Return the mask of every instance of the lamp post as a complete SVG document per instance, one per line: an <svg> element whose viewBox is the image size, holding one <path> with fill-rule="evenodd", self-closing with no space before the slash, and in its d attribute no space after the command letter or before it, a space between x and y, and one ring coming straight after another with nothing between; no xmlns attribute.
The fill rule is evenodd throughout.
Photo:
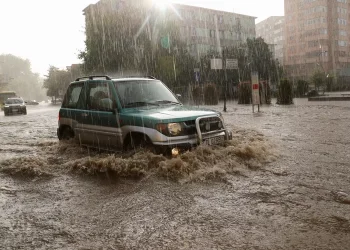
<svg viewBox="0 0 350 250"><path fill-rule="evenodd" d="M327 51L320 51L319 54L319 64L318 64L321 68L323 72L323 73L326 77L326 78L328 78L328 74L327 77L326 74L325 70L323 66L323 63L321 63L321 56L323 53L327 53ZM325 88L323 85L323 94L325 92L324 89ZM316 86L315 87L316 89Z"/></svg>
<svg viewBox="0 0 350 250"><path fill-rule="evenodd" d="M323 68L323 63L321 63L321 56L323 53L327 53L329 51L322 51L320 52L319 53L319 64L321 67L321 68L325 74L324 66Z"/></svg>

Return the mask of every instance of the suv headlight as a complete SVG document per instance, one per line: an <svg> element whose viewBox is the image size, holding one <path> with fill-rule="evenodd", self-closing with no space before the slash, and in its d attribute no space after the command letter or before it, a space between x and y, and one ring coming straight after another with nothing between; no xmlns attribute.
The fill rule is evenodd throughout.
<svg viewBox="0 0 350 250"><path fill-rule="evenodd" d="M166 124L158 124L156 125L156 129L161 133L165 135L176 136L180 135L182 133L183 129L181 124L179 123L170 123Z"/></svg>
<svg viewBox="0 0 350 250"><path fill-rule="evenodd" d="M182 131L182 128L181 124L177 123L169 123L168 126L168 130L170 134L175 136L179 135Z"/></svg>

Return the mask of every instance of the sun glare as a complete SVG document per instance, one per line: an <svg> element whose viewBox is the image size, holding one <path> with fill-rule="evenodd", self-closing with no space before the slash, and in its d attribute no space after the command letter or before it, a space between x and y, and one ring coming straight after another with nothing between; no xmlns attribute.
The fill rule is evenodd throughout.
<svg viewBox="0 0 350 250"><path fill-rule="evenodd" d="M156 5L154 6L160 10L165 11L168 6L170 2L169 0L153 0L153 4Z"/></svg>

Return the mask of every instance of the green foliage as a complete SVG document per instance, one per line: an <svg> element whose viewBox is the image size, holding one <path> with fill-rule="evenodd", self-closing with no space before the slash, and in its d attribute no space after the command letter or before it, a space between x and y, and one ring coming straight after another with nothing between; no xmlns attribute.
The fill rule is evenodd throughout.
<svg viewBox="0 0 350 250"><path fill-rule="evenodd" d="M203 97L202 99L203 94L202 87L197 85L197 86L194 87L192 92L193 100L195 105L201 105L202 103L202 101Z"/></svg>
<svg viewBox="0 0 350 250"><path fill-rule="evenodd" d="M213 84L207 84L204 88L204 99L205 105L217 105L219 103L218 92L217 87Z"/></svg>
<svg viewBox="0 0 350 250"><path fill-rule="evenodd" d="M60 96L62 96L65 92L69 84L81 75L81 71L79 65L68 70L61 70L51 65L48 71L48 74L44 80L44 82L43 87L47 89L47 96L54 97L55 99Z"/></svg>
<svg viewBox="0 0 350 250"><path fill-rule="evenodd" d="M259 38L247 39L248 55L248 59L249 57L251 65L251 69L258 72L259 74L260 79L264 79L265 80L269 79L269 72L272 67L273 60L272 55L270 51L268 46L261 37Z"/></svg>
<svg viewBox="0 0 350 250"><path fill-rule="evenodd" d="M269 83L265 81L259 83L259 87L260 103L263 104L271 104L271 88ZM263 100L265 100L265 103L263 103Z"/></svg>
<svg viewBox="0 0 350 250"><path fill-rule="evenodd" d="M309 83L306 81L302 80L298 80L297 82L296 95L297 97L301 97L305 96L309 89Z"/></svg>
<svg viewBox="0 0 350 250"><path fill-rule="evenodd" d="M251 83L249 82L241 82L238 86L238 104L251 104L252 100L252 94Z"/></svg>
<svg viewBox="0 0 350 250"><path fill-rule="evenodd" d="M325 73L320 71L316 71L311 77L311 80L315 87L315 90L316 88L319 92L320 87L326 88L325 87L327 78L326 77Z"/></svg>
<svg viewBox="0 0 350 250"><path fill-rule="evenodd" d="M293 104L293 90L292 83L288 80L284 79L286 80L281 80L281 81L278 87L278 91L277 104L284 105L288 105Z"/></svg>

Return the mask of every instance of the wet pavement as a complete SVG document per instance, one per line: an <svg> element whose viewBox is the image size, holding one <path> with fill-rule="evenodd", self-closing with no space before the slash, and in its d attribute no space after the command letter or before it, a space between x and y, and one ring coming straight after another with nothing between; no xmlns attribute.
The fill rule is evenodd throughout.
<svg viewBox="0 0 350 250"><path fill-rule="evenodd" d="M1 249L350 249L350 138L349 134L350 102L309 102L305 99L295 99L295 104L290 106L263 106L260 113L252 114L251 106L238 105L234 102L228 102L228 112L224 114L226 124L234 133L234 141L225 147L201 148L171 160L143 152L130 157L118 154L101 153L69 143L59 143L56 137L58 107L43 104L28 108L28 115L5 117L0 113L0 229ZM222 111L223 104L211 108Z"/></svg>

